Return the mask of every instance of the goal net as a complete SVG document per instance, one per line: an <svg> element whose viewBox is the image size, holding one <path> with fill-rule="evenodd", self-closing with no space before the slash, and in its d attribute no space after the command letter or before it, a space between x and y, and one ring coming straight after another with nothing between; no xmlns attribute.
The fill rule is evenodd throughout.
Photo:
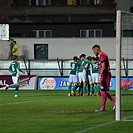
<svg viewBox="0 0 133 133"><path fill-rule="evenodd" d="M118 10L117 12L116 25L116 119L117 121L124 120L129 121L133 121L133 14L123 11Z"/></svg>

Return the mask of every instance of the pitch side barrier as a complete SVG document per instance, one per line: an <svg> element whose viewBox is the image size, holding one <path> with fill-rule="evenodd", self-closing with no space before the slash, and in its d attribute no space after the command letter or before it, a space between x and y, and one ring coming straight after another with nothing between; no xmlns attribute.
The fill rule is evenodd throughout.
<svg viewBox="0 0 133 133"><path fill-rule="evenodd" d="M57 76L55 77L51 76L44 76L28 75L21 75L20 78L20 90L68 90L69 82L68 80L68 76L63 76L65 77ZM133 90L133 77L129 77L127 82L126 78L123 77L121 81L121 89L124 90ZM13 84L12 81L11 75L0 75L0 90L4 90L5 88L5 84ZM115 90L116 88L116 78L114 77L111 78L110 86L110 90ZM14 90L13 88L9 90Z"/></svg>
<svg viewBox="0 0 133 133"><path fill-rule="evenodd" d="M37 79L36 75L20 75L19 80L20 78L20 88L18 89L23 90L35 90L37 88L36 85L36 79ZM5 90L5 84L11 85L12 84L13 84L11 75L0 75L0 90ZM9 90L14 90L14 88L9 88Z"/></svg>
<svg viewBox="0 0 133 133"><path fill-rule="evenodd" d="M70 68L70 63L73 61L70 59L59 59L59 57L57 61L57 59L49 60L25 60L25 62L22 60L19 61L20 63L21 68L27 73L28 71L28 75L47 76L60 76L64 77L65 76L69 76ZM9 71L8 73L8 68L10 64L13 61L9 60L4 60L0 59L0 75L10 75ZM129 77L133 75L133 60L130 59L126 60L125 58L125 66L126 67L122 69L122 75L124 78L125 74L125 68L126 70L128 72ZM116 60L114 59L110 59L110 67L112 75L112 76L116 76ZM123 63L123 60L120 62Z"/></svg>
<svg viewBox="0 0 133 133"><path fill-rule="evenodd" d="M38 76L37 83L37 88L35 89L40 90L68 90L69 83L68 78L69 77L57 77L47 76L49 77L45 76ZM131 77L127 80L129 81L127 82L126 78L123 77L121 80L121 89L124 90L133 90L133 77ZM116 78L114 77L112 77L110 83L110 90L116 90Z"/></svg>
<svg viewBox="0 0 133 133"><path fill-rule="evenodd" d="M31 77L29 76L33 77L28 81L30 81L29 83L31 83L31 80L32 78L32 86L29 87L28 84L24 83L25 85L24 89L30 89L47 90L45 89L52 90L67 90L68 86L68 78L70 70L70 62L72 62L72 60L68 59L64 60L64 59L56 59L52 60L26 60L25 63L21 59L20 62L19 60L21 68L26 72L27 71L29 73L21 76ZM0 73L1 77L10 77L10 73L8 72L8 68L10 64L13 61L9 60L0 60ZM111 80L110 87L111 90L115 90L116 86L116 81L115 77L116 71L116 63L115 59L110 59L110 65L112 76ZM132 74L133 76L133 70L132 66L133 64L133 60L125 60L125 67L128 73L129 85L131 85L133 80ZM123 89L126 89L126 85L128 85L124 82L125 74L125 70L123 67L122 74L123 76L122 81L122 85ZM2 85L3 85L8 82L4 79L0 79L1 86ZM27 66L25 69L25 65ZM27 70L26 69L27 67ZM9 83L9 80L8 81Z"/></svg>

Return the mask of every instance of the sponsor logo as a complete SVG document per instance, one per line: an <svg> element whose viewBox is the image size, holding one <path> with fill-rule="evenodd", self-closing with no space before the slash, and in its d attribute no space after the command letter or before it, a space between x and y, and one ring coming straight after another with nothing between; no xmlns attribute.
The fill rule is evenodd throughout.
<svg viewBox="0 0 133 133"><path fill-rule="evenodd" d="M129 79L121 81L121 89L123 90L127 90L132 88L133 81L131 80L127 80Z"/></svg>
<svg viewBox="0 0 133 133"><path fill-rule="evenodd" d="M69 85L69 81L60 81L60 87L68 87ZM72 83L72 85L73 85L73 84Z"/></svg>
<svg viewBox="0 0 133 133"><path fill-rule="evenodd" d="M56 82L54 78L42 78L40 82L40 89L44 90L48 89L46 90L54 90L56 85Z"/></svg>
<svg viewBox="0 0 133 133"><path fill-rule="evenodd" d="M24 78L20 80L20 87L29 86L30 84L30 77L28 78Z"/></svg>

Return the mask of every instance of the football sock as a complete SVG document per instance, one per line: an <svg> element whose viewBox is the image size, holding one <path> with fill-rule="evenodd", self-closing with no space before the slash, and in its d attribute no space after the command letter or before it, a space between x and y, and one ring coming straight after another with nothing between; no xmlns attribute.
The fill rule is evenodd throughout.
<svg viewBox="0 0 133 133"><path fill-rule="evenodd" d="M96 93L100 93L100 86L99 85L95 85L94 88L94 89Z"/></svg>
<svg viewBox="0 0 133 133"><path fill-rule="evenodd" d="M87 94L87 89L85 84L83 87L83 94Z"/></svg>
<svg viewBox="0 0 133 133"><path fill-rule="evenodd" d="M71 86L71 83L68 87L68 93L72 92L71 91L72 84Z"/></svg>
<svg viewBox="0 0 133 133"><path fill-rule="evenodd" d="M75 85L74 86L73 91L76 91L77 87L78 89L78 84L77 84Z"/></svg>
<svg viewBox="0 0 133 133"><path fill-rule="evenodd" d="M97 87L98 86L94 85L94 92L98 93L97 92Z"/></svg>
<svg viewBox="0 0 133 133"><path fill-rule="evenodd" d="M8 88L16 88L17 84L12 84L8 86L10 87Z"/></svg>
<svg viewBox="0 0 133 133"><path fill-rule="evenodd" d="M90 86L90 95L92 95L94 93L93 86Z"/></svg>
<svg viewBox="0 0 133 133"><path fill-rule="evenodd" d="M90 94L90 84L88 84L88 94Z"/></svg>
<svg viewBox="0 0 133 133"><path fill-rule="evenodd" d="M78 85L79 89L78 92L80 95L81 89L81 85Z"/></svg>
<svg viewBox="0 0 133 133"><path fill-rule="evenodd" d="M18 95L18 88L16 88L15 91L15 95Z"/></svg>
<svg viewBox="0 0 133 133"><path fill-rule="evenodd" d="M81 87L81 97L83 94L83 87Z"/></svg>
<svg viewBox="0 0 133 133"><path fill-rule="evenodd" d="M116 102L116 101L111 95L109 92L106 92L107 96L112 102L114 105Z"/></svg>
<svg viewBox="0 0 133 133"><path fill-rule="evenodd" d="M97 92L100 93L100 85L98 83L97 88Z"/></svg>
<svg viewBox="0 0 133 133"><path fill-rule="evenodd" d="M102 91L101 93L102 95L102 104L101 109L105 110L105 107L107 99L107 93Z"/></svg>
<svg viewBox="0 0 133 133"><path fill-rule="evenodd" d="M109 92L102 92L104 91L101 92L102 96L102 104L101 109L103 109L104 111L106 103L108 97L112 102L114 105L116 102L116 101L111 95Z"/></svg>

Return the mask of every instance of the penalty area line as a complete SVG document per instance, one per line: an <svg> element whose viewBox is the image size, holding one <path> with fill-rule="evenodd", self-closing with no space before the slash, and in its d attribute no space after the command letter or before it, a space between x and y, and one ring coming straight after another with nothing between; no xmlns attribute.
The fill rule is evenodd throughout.
<svg viewBox="0 0 133 133"><path fill-rule="evenodd" d="M0 106L4 105L8 105L17 104L23 104L28 103L32 103L34 101L27 101L23 102L19 102L9 103L0 104Z"/></svg>

